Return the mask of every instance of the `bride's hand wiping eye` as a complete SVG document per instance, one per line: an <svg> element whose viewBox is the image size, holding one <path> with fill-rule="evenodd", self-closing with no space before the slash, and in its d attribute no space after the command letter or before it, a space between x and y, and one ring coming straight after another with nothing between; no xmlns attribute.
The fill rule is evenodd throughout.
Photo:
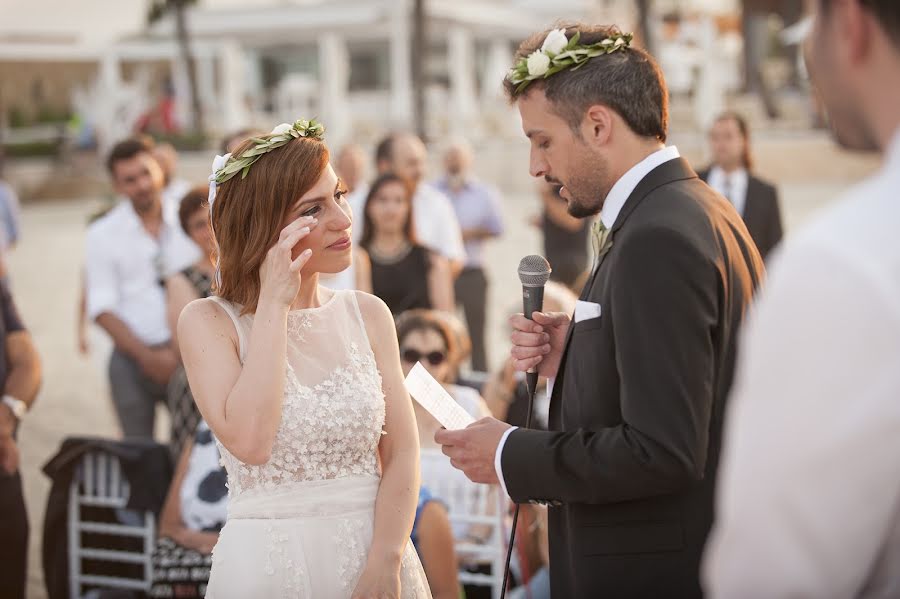
<svg viewBox="0 0 900 599"><path fill-rule="evenodd" d="M317 218L309 216L304 216L290 223L281 231L278 241L270 248L264 261L260 268L260 280L261 284L260 299L264 298L288 306L294 301L299 290L301 278L299 273L311 256L313 250L307 249L294 259L292 255L293 249L317 224Z"/></svg>

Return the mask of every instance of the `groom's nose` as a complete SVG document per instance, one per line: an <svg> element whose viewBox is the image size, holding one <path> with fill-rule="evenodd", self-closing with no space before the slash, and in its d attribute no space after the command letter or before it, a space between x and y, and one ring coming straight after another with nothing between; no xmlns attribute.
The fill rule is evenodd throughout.
<svg viewBox="0 0 900 599"><path fill-rule="evenodd" d="M534 148L532 148L530 152L530 157L529 172L534 177L544 177L548 175L549 170L549 166L542 156L541 152Z"/></svg>

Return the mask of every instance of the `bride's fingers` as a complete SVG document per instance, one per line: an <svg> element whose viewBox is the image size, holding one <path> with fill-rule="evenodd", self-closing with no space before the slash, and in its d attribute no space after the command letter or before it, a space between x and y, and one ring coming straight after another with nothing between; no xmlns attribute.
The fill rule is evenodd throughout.
<svg viewBox="0 0 900 599"><path fill-rule="evenodd" d="M278 242L278 244L282 249L290 250L303 238L310 233L310 227L304 227L290 233Z"/></svg>
<svg viewBox="0 0 900 599"><path fill-rule="evenodd" d="M318 221L315 217L300 217L287 225L282 230L279 237L279 241L284 240L286 236L304 227L310 229L314 228Z"/></svg>
<svg viewBox="0 0 900 599"><path fill-rule="evenodd" d="M297 258L291 262L290 269L291 272L299 272L310 258L312 253L312 249L306 248Z"/></svg>

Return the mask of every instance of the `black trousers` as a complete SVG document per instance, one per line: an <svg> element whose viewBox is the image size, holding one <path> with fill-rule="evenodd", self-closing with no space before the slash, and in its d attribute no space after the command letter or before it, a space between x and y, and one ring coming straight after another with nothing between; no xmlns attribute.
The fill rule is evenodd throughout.
<svg viewBox="0 0 900 599"><path fill-rule="evenodd" d="M17 472L12 475L0 471L0 540L0 595L5 599L25 599L26 574L28 553L29 527L20 474Z"/></svg>
<svg viewBox="0 0 900 599"><path fill-rule="evenodd" d="M474 371L487 372L488 368L485 343L486 314L488 282L483 269L479 268L465 268L455 282L455 292L457 303L462 306L472 343L471 365Z"/></svg>

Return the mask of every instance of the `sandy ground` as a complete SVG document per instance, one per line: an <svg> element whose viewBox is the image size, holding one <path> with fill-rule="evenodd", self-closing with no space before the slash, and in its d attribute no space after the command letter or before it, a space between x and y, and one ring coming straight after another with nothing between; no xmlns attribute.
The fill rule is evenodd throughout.
<svg viewBox="0 0 900 599"><path fill-rule="evenodd" d="M45 598L40 560L42 526L49 481L40 470L66 436L86 434L114 437L119 434L108 394L103 361L105 341L99 332L93 332L94 355L79 356L76 346L76 310L87 215L100 204L98 199L87 198L73 201L43 202L23 207L23 239L9 259L13 291L24 319L33 335L44 364L44 384L40 397L21 428L22 469L31 525L29 597ZM539 233L527 224L528 218L537 211L538 201L524 172L526 154L518 144L514 157L503 159L503 151L494 152L490 161L479 163L478 171L506 189L503 206L508 233L488 249L488 268L492 283L489 311L489 351L493 365L499 364L506 351L503 313L517 306L520 291L515 271L520 257L540 251ZM845 163L822 135L805 140L801 150L789 144L774 154L764 152L763 162L780 175L783 209L789 230L802 223L811 213L839 195L860 172L858 165L844 172ZM205 179L206 157L200 157L185 164L192 178ZM513 164L521 175L514 185L496 175L502 166ZM165 426L165 415L157 422L159 431Z"/></svg>

